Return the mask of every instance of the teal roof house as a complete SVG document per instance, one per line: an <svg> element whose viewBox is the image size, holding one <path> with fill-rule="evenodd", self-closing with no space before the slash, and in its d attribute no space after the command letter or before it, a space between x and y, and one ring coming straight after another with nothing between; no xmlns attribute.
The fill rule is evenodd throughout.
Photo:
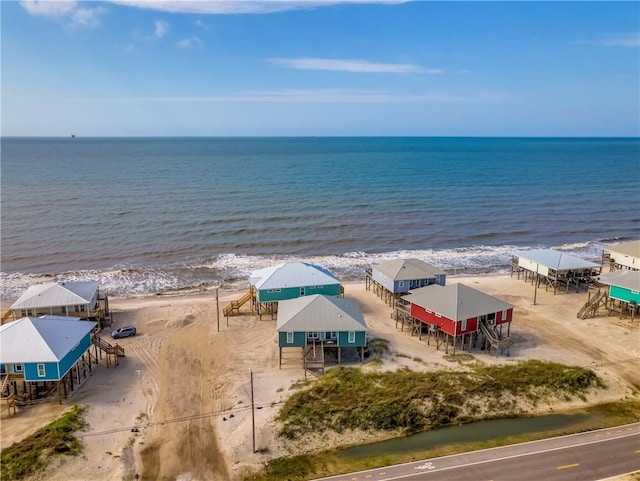
<svg viewBox="0 0 640 481"><path fill-rule="evenodd" d="M326 348L336 352L338 363L341 362L342 350L346 348L355 348L363 358L367 337L367 326L357 301L333 296L315 295L307 296L280 302L277 319L278 344L280 352L280 366L282 366L282 348L303 348L306 369L313 365L324 368L324 352Z"/></svg>
<svg viewBox="0 0 640 481"><path fill-rule="evenodd" d="M611 308L616 301L619 303L619 310L626 308L630 310L633 318L638 311L640 306L640 270L633 270L626 269L622 270L617 270L599 277L598 282L609 286L608 295L611 302Z"/></svg>
<svg viewBox="0 0 640 481"><path fill-rule="evenodd" d="M4 366L5 373L14 375L22 374L25 381L29 383L43 381L62 381L67 375L79 382L81 377L78 364L87 365L84 359L92 344L91 333L97 322L79 320L71 317L46 315L38 318L28 317L6 323L0 327L0 364ZM89 359L88 366L90 370L91 360ZM70 386L73 390L73 379Z"/></svg>
<svg viewBox="0 0 640 481"><path fill-rule="evenodd" d="M316 294L331 296L339 296L341 292L341 285L339 280L327 270L319 266L302 262L288 262L252 272L250 279L250 283L255 292L256 303L271 303Z"/></svg>

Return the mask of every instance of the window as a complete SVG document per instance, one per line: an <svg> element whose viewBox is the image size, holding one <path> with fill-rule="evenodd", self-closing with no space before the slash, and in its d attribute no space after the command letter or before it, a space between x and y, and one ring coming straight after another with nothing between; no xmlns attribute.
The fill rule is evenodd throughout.
<svg viewBox="0 0 640 481"><path fill-rule="evenodd" d="M404 281L399 281L399 287L402 287L400 288L404 287Z"/></svg>
<svg viewBox="0 0 640 481"><path fill-rule="evenodd" d="M312 339L319 339L319 333L317 332L309 332L308 335L309 338Z"/></svg>
<svg viewBox="0 0 640 481"><path fill-rule="evenodd" d="M337 339L338 335L337 337L337 332L333 331L334 332L330 332L329 337L331 339Z"/></svg>
<svg viewBox="0 0 640 481"><path fill-rule="evenodd" d="M21 312L21 317L26 317L27 315L27 311L26 309L22 309Z"/></svg>
<svg viewBox="0 0 640 481"><path fill-rule="evenodd" d="M67 314L67 310L66 306L62 306L61 309L62 314L65 315Z"/></svg>
<svg viewBox="0 0 640 481"><path fill-rule="evenodd" d="M441 318L443 316L441 314L435 313L435 315L437 318Z"/></svg>
<svg viewBox="0 0 640 481"><path fill-rule="evenodd" d="M502 311L501 319L502 321L506 321L508 318L508 310L503 310L505 311Z"/></svg>
<svg viewBox="0 0 640 481"><path fill-rule="evenodd" d="M23 371L23 364L13 364L13 369L12 369L14 373L22 373Z"/></svg>
<svg viewBox="0 0 640 481"><path fill-rule="evenodd" d="M465 319L461 321L461 331L466 331L467 327L467 319Z"/></svg>
<svg viewBox="0 0 640 481"><path fill-rule="evenodd" d="M306 288L302 287L300 289L300 296L305 296L305 289Z"/></svg>
<svg viewBox="0 0 640 481"><path fill-rule="evenodd" d="M268 288L267 293L272 293L275 291L273 289L269 289Z"/></svg>
<svg viewBox="0 0 640 481"><path fill-rule="evenodd" d="M275 292L281 292L281 289L279 288L277 289L272 290Z"/></svg>
<svg viewBox="0 0 640 481"><path fill-rule="evenodd" d="M85 312L86 306L84 305L76 305L75 307L75 311L78 312Z"/></svg>
<svg viewBox="0 0 640 481"><path fill-rule="evenodd" d="M289 332L291 331L287 332L286 333L286 341L289 345L290 344L294 343L294 332Z"/></svg>
<svg viewBox="0 0 640 481"><path fill-rule="evenodd" d="M43 364L37 364L37 369L38 377L44 377L46 376L45 365Z"/></svg>
<svg viewBox="0 0 640 481"><path fill-rule="evenodd" d="M355 331L348 331L348 343L355 343Z"/></svg>

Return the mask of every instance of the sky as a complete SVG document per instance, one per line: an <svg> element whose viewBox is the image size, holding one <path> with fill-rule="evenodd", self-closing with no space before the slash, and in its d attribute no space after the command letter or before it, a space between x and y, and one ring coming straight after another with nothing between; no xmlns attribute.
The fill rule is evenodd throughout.
<svg viewBox="0 0 640 481"><path fill-rule="evenodd" d="M245 1L127 0L99 1L1 0L1 132L2 136L293 136L640 136L640 1L613 2L355 1Z"/></svg>

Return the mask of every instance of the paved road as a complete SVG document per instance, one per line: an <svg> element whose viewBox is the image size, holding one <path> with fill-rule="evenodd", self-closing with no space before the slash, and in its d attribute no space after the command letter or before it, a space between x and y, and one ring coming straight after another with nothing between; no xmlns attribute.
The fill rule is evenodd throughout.
<svg viewBox="0 0 640 481"><path fill-rule="evenodd" d="M640 422L613 428L466 453L326 478L321 478L325 481L385 481L409 479L416 481L593 481L640 470Z"/></svg>

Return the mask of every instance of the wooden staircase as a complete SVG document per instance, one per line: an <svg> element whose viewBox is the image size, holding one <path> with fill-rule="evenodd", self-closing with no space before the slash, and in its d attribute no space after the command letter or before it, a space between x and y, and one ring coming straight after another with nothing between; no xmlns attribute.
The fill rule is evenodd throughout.
<svg viewBox="0 0 640 481"><path fill-rule="evenodd" d="M509 347L511 343L509 337L502 337L498 332L494 326L481 321L479 325L485 339L485 344L490 353L494 350L500 354L509 354Z"/></svg>
<svg viewBox="0 0 640 481"><path fill-rule="evenodd" d="M124 348L116 343L114 346L98 336L94 336L92 340L93 345L97 347L106 354L107 364L108 368L113 361L115 367L119 365L119 358L125 356Z"/></svg>
<svg viewBox="0 0 640 481"><path fill-rule="evenodd" d="M4 324L9 321L12 315L12 311L10 310L8 310L2 315L1 320L1 324Z"/></svg>
<svg viewBox="0 0 640 481"><path fill-rule="evenodd" d="M5 376L0 387L0 395L1 397L4 393L8 385L10 377L9 375L5 375Z"/></svg>
<svg viewBox="0 0 640 481"><path fill-rule="evenodd" d="M231 303L223 308L223 315L226 317L235 313L239 314L240 307L250 300L255 299L255 294L253 289L248 290L243 296L236 300L232 300Z"/></svg>
<svg viewBox="0 0 640 481"><path fill-rule="evenodd" d="M324 373L325 362L324 351L324 347L323 343L317 344L315 343L307 347L304 356L304 364L305 374L307 370L313 374L313 370L319 370Z"/></svg>
<svg viewBox="0 0 640 481"><path fill-rule="evenodd" d="M578 319L585 319L588 317L595 317L599 308L601 302L606 306L606 300L608 292L606 288L600 288L593 296L589 292L589 298L585 305L581 308L577 314Z"/></svg>

